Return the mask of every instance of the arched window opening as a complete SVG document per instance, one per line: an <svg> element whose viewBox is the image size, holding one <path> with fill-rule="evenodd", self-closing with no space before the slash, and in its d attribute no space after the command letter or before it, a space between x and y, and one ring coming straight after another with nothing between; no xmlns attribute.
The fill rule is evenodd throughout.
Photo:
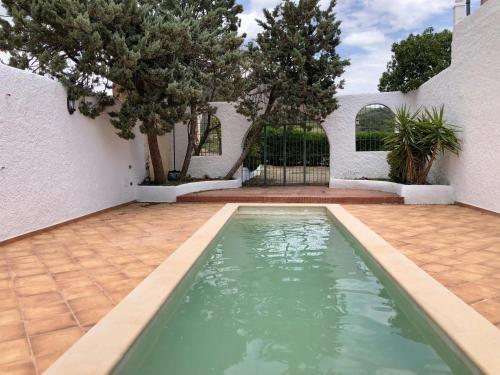
<svg viewBox="0 0 500 375"><path fill-rule="evenodd" d="M387 106L380 104L372 104L364 107L359 111L356 117L356 151L386 151L384 138L392 132L392 123L394 119L394 113Z"/></svg>
<svg viewBox="0 0 500 375"><path fill-rule="evenodd" d="M198 117L198 124L196 142L193 152L193 156L217 156L222 154L222 139L221 124L219 120L215 115L208 113L204 113Z"/></svg>

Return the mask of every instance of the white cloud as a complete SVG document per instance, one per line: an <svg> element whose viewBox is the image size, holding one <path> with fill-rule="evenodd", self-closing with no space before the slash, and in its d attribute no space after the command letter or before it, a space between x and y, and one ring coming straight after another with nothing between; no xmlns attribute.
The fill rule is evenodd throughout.
<svg viewBox="0 0 500 375"><path fill-rule="evenodd" d="M280 3L280 0L249 0L244 7L244 13L240 16L241 20L241 32L247 34L247 40L251 40L255 39L257 34L260 30L260 28L257 24L256 19L263 19L262 9L266 8L269 9L273 8Z"/></svg>
<svg viewBox="0 0 500 375"><path fill-rule="evenodd" d="M261 12L252 11L254 12L246 12L240 16L241 20L241 27L240 29L241 33L245 33L247 36L247 40L253 40L256 36L260 30L260 28L257 23L255 19L262 19Z"/></svg>
<svg viewBox="0 0 500 375"><path fill-rule="evenodd" d="M453 0L339 0L337 7L338 18L342 20L343 45L347 47L356 47L355 51L348 56L351 61L351 66L347 68L343 77L347 83L342 94L350 94L377 91L377 87L380 76L386 69L387 62L390 60L392 43L407 36L411 32L419 32L426 27L431 26L431 19L436 16L442 17L446 23L451 22Z"/></svg>
<svg viewBox="0 0 500 375"><path fill-rule="evenodd" d="M344 38L342 42L347 45L352 46L368 48L372 47L373 45L377 45L386 41L386 37L384 33L378 30L370 30L372 31L367 31L353 32L349 34Z"/></svg>
<svg viewBox="0 0 500 375"><path fill-rule="evenodd" d="M338 17L342 22L341 28L343 45L349 51L353 50L346 57L351 60L351 64L342 78L346 80L346 86L342 93L347 94L377 91L377 87L379 78L386 68L386 64L390 60L392 43L399 39L403 38L411 32L421 32L425 27L432 26L429 21L436 16L441 16L444 20L444 24L451 23L452 11L454 0L337 0L336 12ZM262 8L272 8L278 4L280 0L247 0L245 4L245 11L242 17L242 31L248 34L247 39L254 39L259 30L254 18L262 18ZM329 0L321 0L321 6L329 5ZM442 29L441 24L437 29Z"/></svg>

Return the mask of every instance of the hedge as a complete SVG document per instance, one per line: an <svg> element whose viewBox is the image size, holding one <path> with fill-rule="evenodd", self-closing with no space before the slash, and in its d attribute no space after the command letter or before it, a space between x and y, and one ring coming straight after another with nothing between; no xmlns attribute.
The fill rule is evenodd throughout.
<svg viewBox="0 0 500 375"><path fill-rule="evenodd" d="M357 131L356 134L356 151L386 151L385 144L385 139L389 133L382 131Z"/></svg>
<svg viewBox="0 0 500 375"><path fill-rule="evenodd" d="M329 165L329 143L326 135L324 132L308 130L305 134L302 129L295 128L287 130L286 135L286 163L288 166L299 165L303 165L304 137L305 135L306 157L309 166ZM260 144L254 146L250 152L244 165L252 170L256 168L259 164L263 164L264 143L267 143L267 159L269 165L280 166L284 164L283 135L283 128L268 128L266 137L262 134Z"/></svg>

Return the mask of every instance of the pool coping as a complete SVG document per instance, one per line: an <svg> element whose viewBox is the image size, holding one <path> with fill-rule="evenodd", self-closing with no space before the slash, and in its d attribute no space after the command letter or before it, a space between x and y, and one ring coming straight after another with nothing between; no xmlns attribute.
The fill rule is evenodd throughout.
<svg viewBox="0 0 500 375"><path fill-rule="evenodd" d="M241 207L323 207L339 222L379 265L411 298L426 314L480 370L487 374L500 374L500 330L419 267L345 209L338 204L291 204L231 203L224 206L162 263L100 321L47 369L44 375L66 375L70 370L72 375L105 375L111 372L192 267L196 261L232 216Z"/></svg>

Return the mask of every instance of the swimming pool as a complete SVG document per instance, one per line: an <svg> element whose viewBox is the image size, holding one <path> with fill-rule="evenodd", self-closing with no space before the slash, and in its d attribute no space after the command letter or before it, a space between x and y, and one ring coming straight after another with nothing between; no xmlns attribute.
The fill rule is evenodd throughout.
<svg viewBox="0 0 500 375"><path fill-rule="evenodd" d="M429 306L420 306L400 287L401 280L394 279L389 258L398 264L402 255L384 251L386 243L372 232L360 236L349 221L356 220L336 205L323 207L230 205L223 219L209 224L209 230L218 232L217 236L199 237L187 247L194 248L197 241L201 249L193 254L173 257L178 267L166 267L162 274L168 285L170 277L180 276L166 294L167 301L159 301L149 319L136 326L132 322L143 309L153 311L147 305L137 304L139 296L154 299L154 289L143 285L123 302L122 311L114 312L104 319L103 326L90 331L80 349L91 350L91 345L100 345L104 348L86 360L85 366L105 362L113 374L242 374L473 374L481 372L473 362L481 362L482 370L495 368L496 364L487 364L463 343L463 332L456 335L445 331L439 316L428 317ZM463 322L479 328L484 340L494 343L498 338L493 331L484 332L481 317L468 309L461 318L470 319ZM440 290L429 299L439 298L449 306L441 306L448 320L461 319L445 311L456 302L451 295L440 295ZM415 277L412 263L403 257L403 277ZM48 373L70 367L71 353L66 359L62 358ZM130 336L128 332L116 332L118 325L123 330L134 330L133 339L123 345L116 341L121 337ZM429 291L429 286L424 281L417 290ZM115 331L105 327L115 324ZM114 352L114 358L109 359L109 351ZM167 278L166 269L173 272ZM106 333L116 339L105 338Z"/></svg>

